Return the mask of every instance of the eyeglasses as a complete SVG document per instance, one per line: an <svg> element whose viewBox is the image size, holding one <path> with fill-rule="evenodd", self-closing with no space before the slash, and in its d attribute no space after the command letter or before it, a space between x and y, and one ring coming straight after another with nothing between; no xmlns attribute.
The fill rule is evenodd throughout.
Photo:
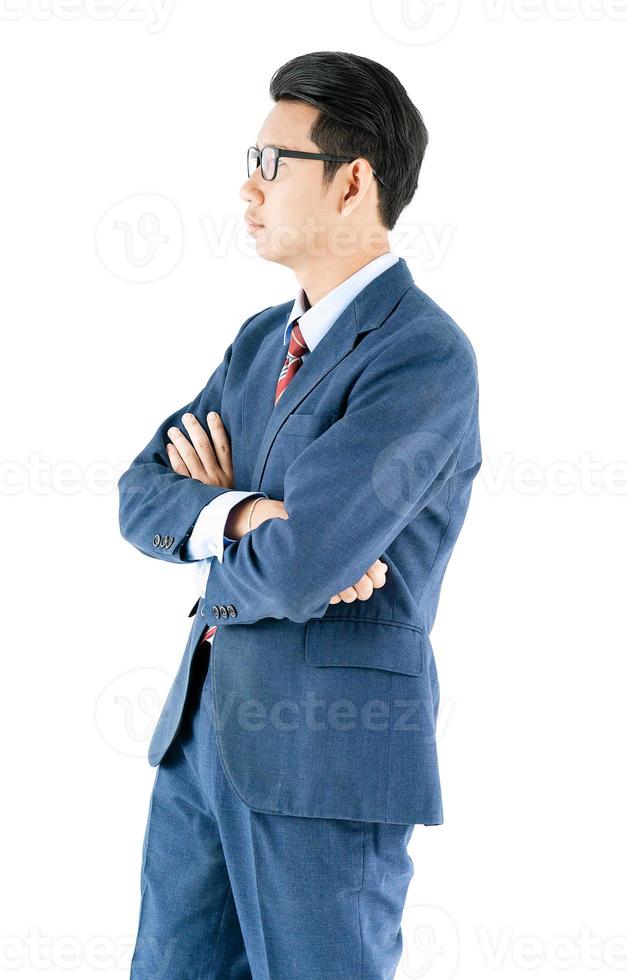
<svg viewBox="0 0 627 980"><path fill-rule="evenodd" d="M279 158L284 157L303 159L312 159L336 162L350 162L355 157L338 157L326 154L289 150L273 146L266 145L261 150L255 146L250 146L247 151L247 172L249 179L261 162L261 173L263 178L269 181L275 179L277 173ZM385 186L383 181L373 169L374 176Z"/></svg>

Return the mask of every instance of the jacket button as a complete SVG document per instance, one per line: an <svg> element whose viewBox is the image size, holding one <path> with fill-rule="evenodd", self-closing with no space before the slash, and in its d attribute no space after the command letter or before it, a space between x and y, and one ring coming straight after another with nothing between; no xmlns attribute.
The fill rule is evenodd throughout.
<svg viewBox="0 0 627 980"><path fill-rule="evenodd" d="M203 617L204 617L205 611L205 606L204 601L201 605L200 610L200 616Z"/></svg>
<svg viewBox="0 0 627 980"><path fill-rule="evenodd" d="M213 604L212 608L212 612L215 618L219 618L220 616L220 611L218 606Z"/></svg>
<svg viewBox="0 0 627 980"><path fill-rule="evenodd" d="M158 548L161 542L161 539L159 534L156 534L153 538L153 546Z"/></svg>
<svg viewBox="0 0 627 980"><path fill-rule="evenodd" d="M230 617L235 617L237 616L237 612L236 608L232 605L227 605L226 609Z"/></svg>
<svg viewBox="0 0 627 980"><path fill-rule="evenodd" d="M228 618L228 614L227 610L225 606L221 605L219 608L220 614L222 618Z"/></svg>

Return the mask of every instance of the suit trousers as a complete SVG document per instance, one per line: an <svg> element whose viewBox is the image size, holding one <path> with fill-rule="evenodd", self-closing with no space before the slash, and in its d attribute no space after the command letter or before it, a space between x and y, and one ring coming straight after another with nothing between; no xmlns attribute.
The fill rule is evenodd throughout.
<svg viewBox="0 0 627 980"><path fill-rule="evenodd" d="M130 972L130 980L245 980L392 980L402 952L401 917L414 866L407 849L414 825L283 815L252 810L234 791L224 773L216 743L214 726L210 644L202 641L195 650L181 728L157 768L150 799L142 851L140 913Z"/></svg>

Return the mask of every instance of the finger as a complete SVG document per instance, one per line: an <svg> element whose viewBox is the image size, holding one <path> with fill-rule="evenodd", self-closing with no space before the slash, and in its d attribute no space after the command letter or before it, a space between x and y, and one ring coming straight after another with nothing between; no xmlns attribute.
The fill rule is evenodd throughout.
<svg viewBox="0 0 627 980"><path fill-rule="evenodd" d="M233 474L231 448L229 438L219 413L215 412L210 412L207 416L207 421L214 449L220 468L228 478L232 481Z"/></svg>
<svg viewBox="0 0 627 980"><path fill-rule="evenodd" d="M374 588L379 588L385 585L386 579L386 569L380 569L374 570L370 569L365 575L372 581Z"/></svg>
<svg viewBox="0 0 627 980"><path fill-rule="evenodd" d="M168 443L166 446L170 463L174 472L180 475L189 477L190 473L176 448L172 443Z"/></svg>
<svg viewBox="0 0 627 980"><path fill-rule="evenodd" d="M368 599L373 594L374 588L372 580L366 573L362 577L353 587L357 595L357 598L363 601Z"/></svg>
<svg viewBox="0 0 627 980"><path fill-rule="evenodd" d="M190 451L196 453L202 472L198 478L211 484L221 485L221 479L222 475L219 464L216 458L210 438L204 428L192 413L185 413L181 418L189 434L191 445Z"/></svg>
<svg viewBox="0 0 627 980"><path fill-rule="evenodd" d="M330 604L336 604L341 601L354 601L355 598L366 599L371 596L374 588L382 587L386 582L387 563L383 562L377 558L361 579L352 588L340 593L336 594L329 600Z"/></svg>
<svg viewBox="0 0 627 980"><path fill-rule="evenodd" d="M367 571L368 573L372 571L380 571L382 570L387 571L388 567L387 563L382 561L381 559L376 559L374 563L370 567Z"/></svg>
<svg viewBox="0 0 627 980"><path fill-rule="evenodd" d="M350 587L344 590L343 590L338 593L342 601L347 602L351 602L355 601L358 597L354 587Z"/></svg>
<svg viewBox="0 0 627 980"><path fill-rule="evenodd" d="M180 457L185 464L191 477L206 482L206 477L204 469L195 449L184 434L175 425L168 430L168 435L177 450Z"/></svg>
<svg viewBox="0 0 627 980"><path fill-rule="evenodd" d="M366 572L365 574L369 576L373 582L374 586L378 588L385 584L385 579L388 568L387 564L378 559L373 564Z"/></svg>

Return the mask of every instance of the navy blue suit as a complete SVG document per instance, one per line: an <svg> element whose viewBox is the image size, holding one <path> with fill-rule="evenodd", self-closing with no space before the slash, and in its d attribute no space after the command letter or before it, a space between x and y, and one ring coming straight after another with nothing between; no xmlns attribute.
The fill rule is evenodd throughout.
<svg viewBox="0 0 627 980"><path fill-rule="evenodd" d="M222 563L213 562L204 597L197 604L183 658L151 740L148 756L151 766L171 761L170 776L185 763L183 746L188 724L201 724L185 714L194 698L193 665L200 635L209 623L218 624L203 692L222 784L216 804L227 795L251 819L317 818L323 824L362 833L398 833L406 843L411 825L443 823L435 733L439 696L437 671L430 639L444 573L465 518L473 480L481 465L476 357L467 336L415 283L403 258L363 288L304 362L275 407L276 382L285 356L282 340L292 301L262 311L246 320L202 392L166 420L119 480L121 534L147 556L184 563L186 544L202 507L228 490L173 473L166 453L167 431L187 410L203 421L211 408L219 411L231 439L235 489L260 491L284 501L290 519L272 519L225 548ZM329 605L329 598L359 579L378 557L388 564L387 582L366 601Z"/></svg>

